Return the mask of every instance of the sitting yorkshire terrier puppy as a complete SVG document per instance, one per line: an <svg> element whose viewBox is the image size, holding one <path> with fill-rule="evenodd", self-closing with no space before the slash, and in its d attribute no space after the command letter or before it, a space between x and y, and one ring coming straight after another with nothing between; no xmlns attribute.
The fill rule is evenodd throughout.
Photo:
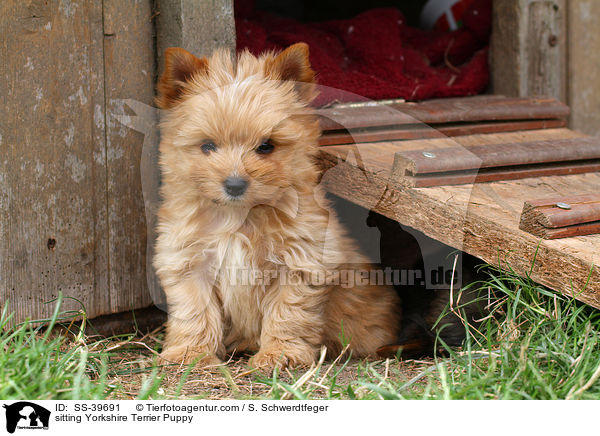
<svg viewBox="0 0 600 436"><path fill-rule="evenodd" d="M188 362L200 358L200 364L217 364L228 352L243 351L255 353L249 363L254 367L303 366L313 363L322 344L327 346L330 356L340 352L347 341L354 356L366 356L396 340L400 314L398 297L393 288L363 283L350 288L341 282L343 271L370 268L340 225L318 185L319 173L315 159L320 128L309 104L316 95L316 87L308 59L308 45L299 42L278 54L269 53L256 57L245 51L234 61L228 52L218 50L212 57L200 59L180 48L169 48L165 54L165 69L158 85L158 107L165 109L161 125L160 162L162 173L162 205L159 212L158 238L154 264L167 297L169 314L162 358L171 362ZM250 280L238 280L246 272L250 272ZM313 280L316 275L327 280Z"/></svg>

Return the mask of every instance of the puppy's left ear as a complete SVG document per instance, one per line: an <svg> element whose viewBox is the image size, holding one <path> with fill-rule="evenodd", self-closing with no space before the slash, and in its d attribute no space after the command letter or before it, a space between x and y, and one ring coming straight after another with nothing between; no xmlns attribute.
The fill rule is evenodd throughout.
<svg viewBox="0 0 600 436"><path fill-rule="evenodd" d="M305 43L296 43L283 51L273 58L267 60L265 67L265 71L268 77L278 80L291 81L295 82L295 89L301 99L307 103L311 102L317 96L315 81L315 73L311 68L309 60L309 46Z"/></svg>
<svg viewBox="0 0 600 436"><path fill-rule="evenodd" d="M208 69L208 62L206 58L198 58L184 49L173 47L165 50L165 66L164 71L158 83L157 88L158 94L156 100L158 107L162 109L168 109L177 105L181 100L184 95L186 85L195 75L206 73Z"/></svg>

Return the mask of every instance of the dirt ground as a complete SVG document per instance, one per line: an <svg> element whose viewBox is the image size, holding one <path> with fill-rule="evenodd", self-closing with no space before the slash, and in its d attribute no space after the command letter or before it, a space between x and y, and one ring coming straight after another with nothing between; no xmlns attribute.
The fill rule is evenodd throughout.
<svg viewBox="0 0 600 436"><path fill-rule="evenodd" d="M325 360L312 368L281 371L278 377L278 381L295 386L299 391L308 393L311 398L327 398L339 396L348 399L347 388L350 384L358 397L367 390L359 381L379 383L383 380L399 385L417 377L433 364L432 359L398 361L397 359L377 360L363 360L353 359L348 362L343 358L333 362ZM156 393L167 398L194 399L245 399L262 397L273 398L272 377L248 367L248 356L230 358L224 365L212 367L190 369L186 366L162 366L156 375L163 379ZM109 365L112 374L109 378L114 385L118 386L110 396L115 399L132 399L137 396L144 380L150 378L152 363L156 361L155 342L158 338L146 336L107 347L112 356ZM285 399L293 396L280 388L280 393ZM415 384L416 388L427 379L424 377Z"/></svg>
<svg viewBox="0 0 600 436"><path fill-rule="evenodd" d="M247 359L243 358L229 361L225 366L214 368L194 369L186 376L184 368L163 368L158 375L164 377L158 392L167 398L194 399L247 399L261 397L272 398L272 387L263 381L266 376L258 374L247 366ZM352 361L336 376L336 388L330 393L330 381L326 378L320 383L323 372L330 368L326 361L320 373L310 378L299 387L303 391L310 389L310 398L328 398L339 393L343 395L348 385L360 379L365 367L364 361ZM419 375L429 366L429 362L417 362L413 361L399 362L389 360L386 362L370 362L369 366L385 379L397 383L406 382ZM120 374L113 380L125 389L114 392L113 399L132 399L136 397L143 380L149 374ZM307 371L292 371L281 373L278 380L291 384L302 377ZM339 371L342 364L333 365L330 373ZM353 384L354 388L360 395L360 385ZM183 377L186 381L180 386ZM283 397L290 398L290 394Z"/></svg>

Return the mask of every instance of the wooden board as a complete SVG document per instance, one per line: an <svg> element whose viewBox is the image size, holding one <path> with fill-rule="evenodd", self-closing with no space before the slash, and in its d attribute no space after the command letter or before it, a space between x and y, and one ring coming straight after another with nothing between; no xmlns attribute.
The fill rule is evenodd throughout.
<svg viewBox="0 0 600 436"><path fill-rule="evenodd" d="M407 140L461 136L486 133L493 133L566 127L567 121L560 119L550 119L548 120L508 121L461 123L452 123L436 125L434 128L424 124L399 126L392 128L385 128L361 129L349 131L343 131L339 130L326 132L319 138L319 145L334 145L367 142L398 140Z"/></svg>
<svg viewBox="0 0 600 436"><path fill-rule="evenodd" d="M199 54L207 54L218 46L234 48L233 1L189 2L181 0L91 1L54 0L34 1L5 0L0 3L0 22L5 38L0 40L1 75L0 93L3 97L0 128L0 306L10 300L9 309L16 312L13 322L46 318L54 307L45 304L61 292L82 302L89 317L149 306L160 294L147 254L147 226L152 226L153 214L146 215L140 180L140 164L144 140L155 145L157 137L156 114L146 110L153 100L156 65L154 18L160 16L158 44L183 46ZM144 168L152 191L147 197L156 198L158 182L155 147L148 147ZM66 298L63 309L81 309L78 302Z"/></svg>
<svg viewBox="0 0 600 436"><path fill-rule="evenodd" d="M0 45L0 93L3 99L0 114L0 305L9 302L10 311L17 311L17 320L48 315L53 307L43 304L57 296L59 292L78 298L92 313L101 313L109 310L108 298L95 289L108 289L107 227L105 202L106 196L106 169L104 157L104 124L102 4L98 2L25 2L13 0L0 2L0 27L4 36ZM80 309L79 303L65 299L65 309Z"/></svg>
<svg viewBox="0 0 600 436"><path fill-rule="evenodd" d="M346 107L321 109L317 110L321 127L323 131L344 129L349 130L368 127L428 124L439 124L463 122L543 120L552 119L565 119L569 114L569 108L555 99L549 98L507 98L500 95L490 96L482 96L441 99L435 99L417 103L404 103L385 105L381 105L376 102L363 107Z"/></svg>
<svg viewBox="0 0 600 436"><path fill-rule="evenodd" d="M123 7L123 2L118 0L104 0L104 56L106 123L107 212L108 230L109 293L109 310L102 313L114 313L136 308L148 307L153 302L149 292L146 277L146 256L147 232L140 173L140 165L144 133L131 128L122 122L134 114L125 102L127 98L152 106L154 95L155 57L153 38L151 1L146 0L128 3L128 7Z"/></svg>
<svg viewBox="0 0 600 436"><path fill-rule="evenodd" d="M391 104L380 102L360 103L356 105L321 109L317 110L321 127L324 132L319 141L319 145L330 145L377 141L434 138L485 133L564 127L569 113L568 107L554 99L536 98L510 98L486 95L473 97L433 100L416 103L395 103Z"/></svg>
<svg viewBox="0 0 600 436"><path fill-rule="evenodd" d="M600 135L600 112L598 108L600 101L600 57L589 54L600 52L600 2L596 0L569 0L567 4L568 34L567 42L568 46L568 57L567 61L568 75L568 104L572 109L569 121L570 127L587 134L594 135Z"/></svg>
<svg viewBox="0 0 600 436"><path fill-rule="evenodd" d="M396 164L398 171L414 174L437 173L442 172L534 164L542 163L587 160L600 158L600 139L595 137L555 140L547 140L494 144L478 145L466 147L459 145L442 149L427 149L396 152Z"/></svg>
<svg viewBox="0 0 600 436"><path fill-rule="evenodd" d="M472 254L491 264L510 265L518 274L528 274L536 281L594 306L600 309L600 271L595 267L600 261L600 235L594 235L546 241L519 229L519 219L524 200L552 195L572 195L598 192L600 185L600 173L544 177L481 184L427 188L408 188L400 186L390 178L394 152L427 148L441 148L459 145L466 146L540 140L557 140L585 136L567 129L548 129L537 131L468 136L464 137L321 147L321 160L324 170L321 185L334 194L414 228L439 241Z"/></svg>
<svg viewBox="0 0 600 436"><path fill-rule="evenodd" d="M526 96L541 95L555 98L563 102L567 102L567 15L567 0L504 0L493 2L493 27L490 45L492 92L509 96Z"/></svg>
<svg viewBox="0 0 600 436"><path fill-rule="evenodd" d="M480 145L466 147L458 145L440 149L422 149L395 152L392 172L392 177L404 186L423 187L504 180L554 175L575 174L600 171L600 138L594 137L568 139Z"/></svg>
<svg viewBox="0 0 600 436"><path fill-rule="evenodd" d="M233 8L233 0L194 1L184 0L156 0L156 34L158 70L162 74L164 50L170 47L181 47L198 56L209 56L216 48L223 48L235 50L235 26Z"/></svg>
<svg viewBox="0 0 600 436"><path fill-rule="evenodd" d="M1 72L0 94L4 98L0 115L0 305L8 302L10 310L16 312L13 322L47 318L52 312L53 304L45 304L61 293L81 301L89 317L146 306L151 303L145 285L145 227L139 169L140 151L143 136L118 122L114 115L130 115L119 101L124 98L134 98L149 104L153 97L154 59L151 0L124 3L111 0L100 2L80 2L55 0L26 2L10 0L0 2L0 24L6 37L0 43ZM81 309L79 302L66 298L62 309Z"/></svg>
<svg viewBox="0 0 600 436"><path fill-rule="evenodd" d="M494 14L490 53L492 92L512 96L542 95L555 97L568 104L571 109L569 127L593 136L600 134L600 113L597 109L600 98L600 58L589 54L600 51L600 2L595 0L499 0L493 2Z"/></svg>
<svg viewBox="0 0 600 436"><path fill-rule="evenodd" d="M509 167L485 168L478 171L476 170L461 171L453 173L435 173L413 176L407 176L399 177L398 173L394 172L394 177L401 185L411 187L429 187L454 185L500 181L513 180L525 178L575 174L581 174L600 171L600 161L596 160L592 161L587 161L568 163L554 163L538 165L528 165Z"/></svg>
<svg viewBox="0 0 600 436"><path fill-rule="evenodd" d="M539 228L535 230L522 228L521 229L537 236L547 239L554 239L569 238L577 236L593 235L600 233L600 220L595 222L587 223L551 229Z"/></svg>
<svg viewBox="0 0 600 436"><path fill-rule="evenodd" d="M555 196L525 201L520 220L520 229L547 239L554 239L600 233L600 195L596 194L568 196Z"/></svg>

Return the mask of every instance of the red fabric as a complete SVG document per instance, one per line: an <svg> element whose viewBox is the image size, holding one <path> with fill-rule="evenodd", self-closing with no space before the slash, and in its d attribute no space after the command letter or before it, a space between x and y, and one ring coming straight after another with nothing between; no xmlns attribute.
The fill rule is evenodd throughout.
<svg viewBox="0 0 600 436"><path fill-rule="evenodd" d="M464 26L454 32L427 31L407 26L401 11L391 8L369 10L349 20L339 20L308 24L254 10L251 1L238 0L235 5L236 15L237 47L238 51L248 48L255 55L267 50L280 50L294 43L303 41L309 44L311 65L316 72L321 92L315 104L319 106L335 101L355 101L365 99L402 98L413 101L439 97L451 97L472 95L482 92L487 85L489 77L487 58L487 48L491 24L491 0L474 0L463 17Z"/></svg>

